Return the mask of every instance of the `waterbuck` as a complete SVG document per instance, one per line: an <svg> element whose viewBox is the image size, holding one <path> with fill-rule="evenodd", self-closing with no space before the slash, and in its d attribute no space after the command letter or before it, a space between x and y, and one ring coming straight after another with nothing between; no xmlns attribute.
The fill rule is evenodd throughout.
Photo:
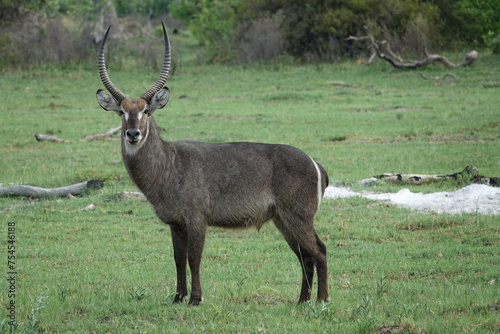
<svg viewBox="0 0 500 334"><path fill-rule="evenodd" d="M190 141L167 142L161 139L157 126L152 116L155 110L163 108L169 100L169 89L163 86L167 80L171 61L170 42L164 25L165 51L162 70L155 84L137 100L130 100L112 83L106 69L104 54L105 43L111 27L107 31L99 50L98 67L102 82L110 94L100 89L95 93L99 104L103 109L116 112L122 118L122 155L124 164L132 180L148 199L160 220L170 226L177 274L177 286L174 304L187 299L188 293L186 278L187 262L191 271L191 292L189 304L198 305L202 299L202 291L200 281L200 265L207 226L230 228L254 227L258 229L267 221L272 220L300 261L302 272L302 284L299 303L311 299L311 287L316 266L318 281L317 300L328 300L328 285L326 247L315 231L314 218L328 182L328 176L323 167L299 149L285 145L244 142L224 143L206 143Z"/></svg>

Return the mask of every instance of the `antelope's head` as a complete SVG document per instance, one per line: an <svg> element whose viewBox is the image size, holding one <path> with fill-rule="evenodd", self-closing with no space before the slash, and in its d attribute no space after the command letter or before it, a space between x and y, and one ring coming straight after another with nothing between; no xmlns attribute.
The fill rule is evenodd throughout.
<svg viewBox="0 0 500 334"><path fill-rule="evenodd" d="M163 86L167 80L170 69L170 64L171 56L169 39L165 27L162 22L165 45L165 51L162 69L158 79L154 85L149 89L137 100L132 100L126 97L111 81L106 69L104 54L104 46L111 27L109 27L105 35L99 50L98 65L100 77L109 94L100 88L97 92L96 96L99 104L103 109L116 112L122 119L122 127L123 143L130 148L139 148L145 141L149 133L149 117L153 114L155 110L163 108L167 104L169 97L169 92L168 88Z"/></svg>

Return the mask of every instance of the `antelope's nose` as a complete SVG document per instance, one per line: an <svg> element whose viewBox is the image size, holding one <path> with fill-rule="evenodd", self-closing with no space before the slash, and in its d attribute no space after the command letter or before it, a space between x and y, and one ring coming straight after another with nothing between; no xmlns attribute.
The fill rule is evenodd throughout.
<svg viewBox="0 0 500 334"><path fill-rule="evenodd" d="M126 135L129 140L133 141L138 139L141 134L141 131L138 129L127 129L126 131Z"/></svg>

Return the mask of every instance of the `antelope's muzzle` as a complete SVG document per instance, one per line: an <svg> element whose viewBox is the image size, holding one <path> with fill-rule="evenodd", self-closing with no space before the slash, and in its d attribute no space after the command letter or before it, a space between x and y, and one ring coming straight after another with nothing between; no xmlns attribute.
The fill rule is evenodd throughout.
<svg viewBox="0 0 500 334"><path fill-rule="evenodd" d="M142 132L138 129L127 129L125 133L126 134L126 138L129 143L133 145L137 144L141 139L142 138L141 133Z"/></svg>

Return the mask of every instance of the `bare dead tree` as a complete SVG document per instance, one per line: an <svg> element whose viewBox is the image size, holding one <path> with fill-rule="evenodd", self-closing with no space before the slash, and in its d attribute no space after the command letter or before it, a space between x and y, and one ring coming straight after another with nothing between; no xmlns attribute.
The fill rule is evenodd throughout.
<svg viewBox="0 0 500 334"><path fill-rule="evenodd" d="M375 39L373 35L370 33L369 28L365 26L366 36L357 37L353 36L349 36L346 40L362 41L366 41L371 52L368 62L368 64L371 64L377 56L382 59L390 63L394 67L398 69L415 69L429 65L438 62L442 63L446 68L453 68L469 66L478 58L478 52L473 50L465 54L463 59L460 63L456 64L450 61L444 56L437 54L429 54L424 38L422 41L422 51L425 57L423 60L404 60L398 55L393 52L389 43L385 40L380 41Z"/></svg>

